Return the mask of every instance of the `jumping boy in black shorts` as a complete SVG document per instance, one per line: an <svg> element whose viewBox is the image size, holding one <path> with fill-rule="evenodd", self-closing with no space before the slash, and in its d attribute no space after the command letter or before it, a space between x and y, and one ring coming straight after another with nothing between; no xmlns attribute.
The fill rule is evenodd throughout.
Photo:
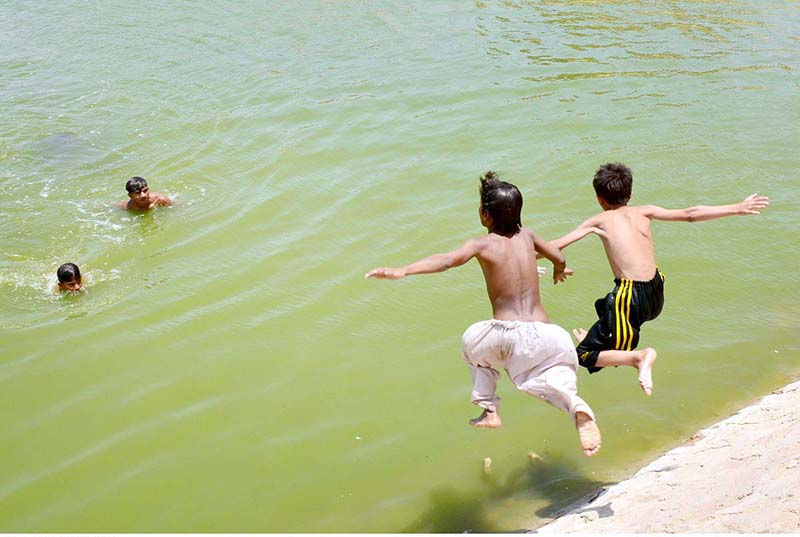
<svg viewBox="0 0 800 537"><path fill-rule="evenodd" d="M594 303L599 320L588 330L572 330L579 343L577 349L580 364L593 373L607 366L627 365L639 369L639 384L648 396L653 392L652 368L658 354L651 347L635 351L639 341L639 331L642 324L657 317L663 308L664 275L656 266L653 240L650 229L650 220L698 222L727 216L759 214L759 210L769 206L769 198L753 194L738 204L719 206L698 206L682 209L667 209L654 205L628 206L632 188L632 172L625 165L608 163L600 167L594 177L593 184L602 212L588 219L571 232L551 243L561 250L591 233L597 234L601 239L610 265L615 277L615 287L609 294Z"/></svg>

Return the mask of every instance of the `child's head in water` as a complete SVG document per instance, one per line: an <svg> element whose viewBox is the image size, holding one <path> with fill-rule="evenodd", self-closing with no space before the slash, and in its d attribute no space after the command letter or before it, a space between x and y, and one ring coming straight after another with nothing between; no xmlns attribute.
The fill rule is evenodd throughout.
<svg viewBox="0 0 800 537"><path fill-rule="evenodd" d="M142 177L134 176L126 182L125 187L129 197L135 203L145 203L148 199L149 187L146 180Z"/></svg>
<svg viewBox="0 0 800 537"><path fill-rule="evenodd" d="M73 292L82 290L82 283L80 269L75 263L65 263L60 266L57 271L57 276L58 280L57 287L59 291L68 291Z"/></svg>
<svg viewBox="0 0 800 537"><path fill-rule="evenodd" d="M480 196L481 200L480 211L482 224L488 228L491 233L496 233L503 236L512 237L521 230L521 212L523 201L521 193L515 185L500 180L498 174L489 170L485 175L480 178Z"/></svg>

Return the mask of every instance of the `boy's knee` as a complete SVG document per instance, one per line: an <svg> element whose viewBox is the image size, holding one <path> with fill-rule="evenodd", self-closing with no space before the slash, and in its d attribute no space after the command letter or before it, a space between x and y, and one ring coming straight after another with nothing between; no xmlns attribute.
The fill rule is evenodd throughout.
<svg viewBox="0 0 800 537"><path fill-rule="evenodd" d="M582 350L584 351L579 351L578 356L579 365L587 369L591 375L592 374L600 371L604 368L596 366L600 351L592 350Z"/></svg>

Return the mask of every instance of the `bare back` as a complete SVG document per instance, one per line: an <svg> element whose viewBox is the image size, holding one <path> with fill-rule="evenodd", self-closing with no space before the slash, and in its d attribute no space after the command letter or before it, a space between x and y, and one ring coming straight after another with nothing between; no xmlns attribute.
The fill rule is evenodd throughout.
<svg viewBox="0 0 800 537"><path fill-rule="evenodd" d="M541 304L539 288L539 280L536 262L536 252L533 231L523 227L519 233L511 238L492 233L478 240L484 244L477 256L485 278L489 299L492 305L494 318L501 320L512 320L549 322L546 312Z"/></svg>
<svg viewBox="0 0 800 537"><path fill-rule="evenodd" d="M608 260L615 277L643 281L649 280L654 276L656 269L654 246L650 226L651 220L646 214L642 207L623 206L618 208L604 211L591 219L594 226L599 230L598 234L602 240Z"/></svg>

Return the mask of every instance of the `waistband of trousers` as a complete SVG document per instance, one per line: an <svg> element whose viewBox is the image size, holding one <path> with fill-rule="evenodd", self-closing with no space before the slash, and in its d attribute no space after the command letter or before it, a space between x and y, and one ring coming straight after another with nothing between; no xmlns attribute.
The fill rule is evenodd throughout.
<svg viewBox="0 0 800 537"><path fill-rule="evenodd" d="M642 287L651 285L656 284L662 284L665 280L665 275L657 267L655 273L652 279L647 281L633 280L625 278L615 278L614 281L616 285L626 284L630 283L635 287Z"/></svg>

